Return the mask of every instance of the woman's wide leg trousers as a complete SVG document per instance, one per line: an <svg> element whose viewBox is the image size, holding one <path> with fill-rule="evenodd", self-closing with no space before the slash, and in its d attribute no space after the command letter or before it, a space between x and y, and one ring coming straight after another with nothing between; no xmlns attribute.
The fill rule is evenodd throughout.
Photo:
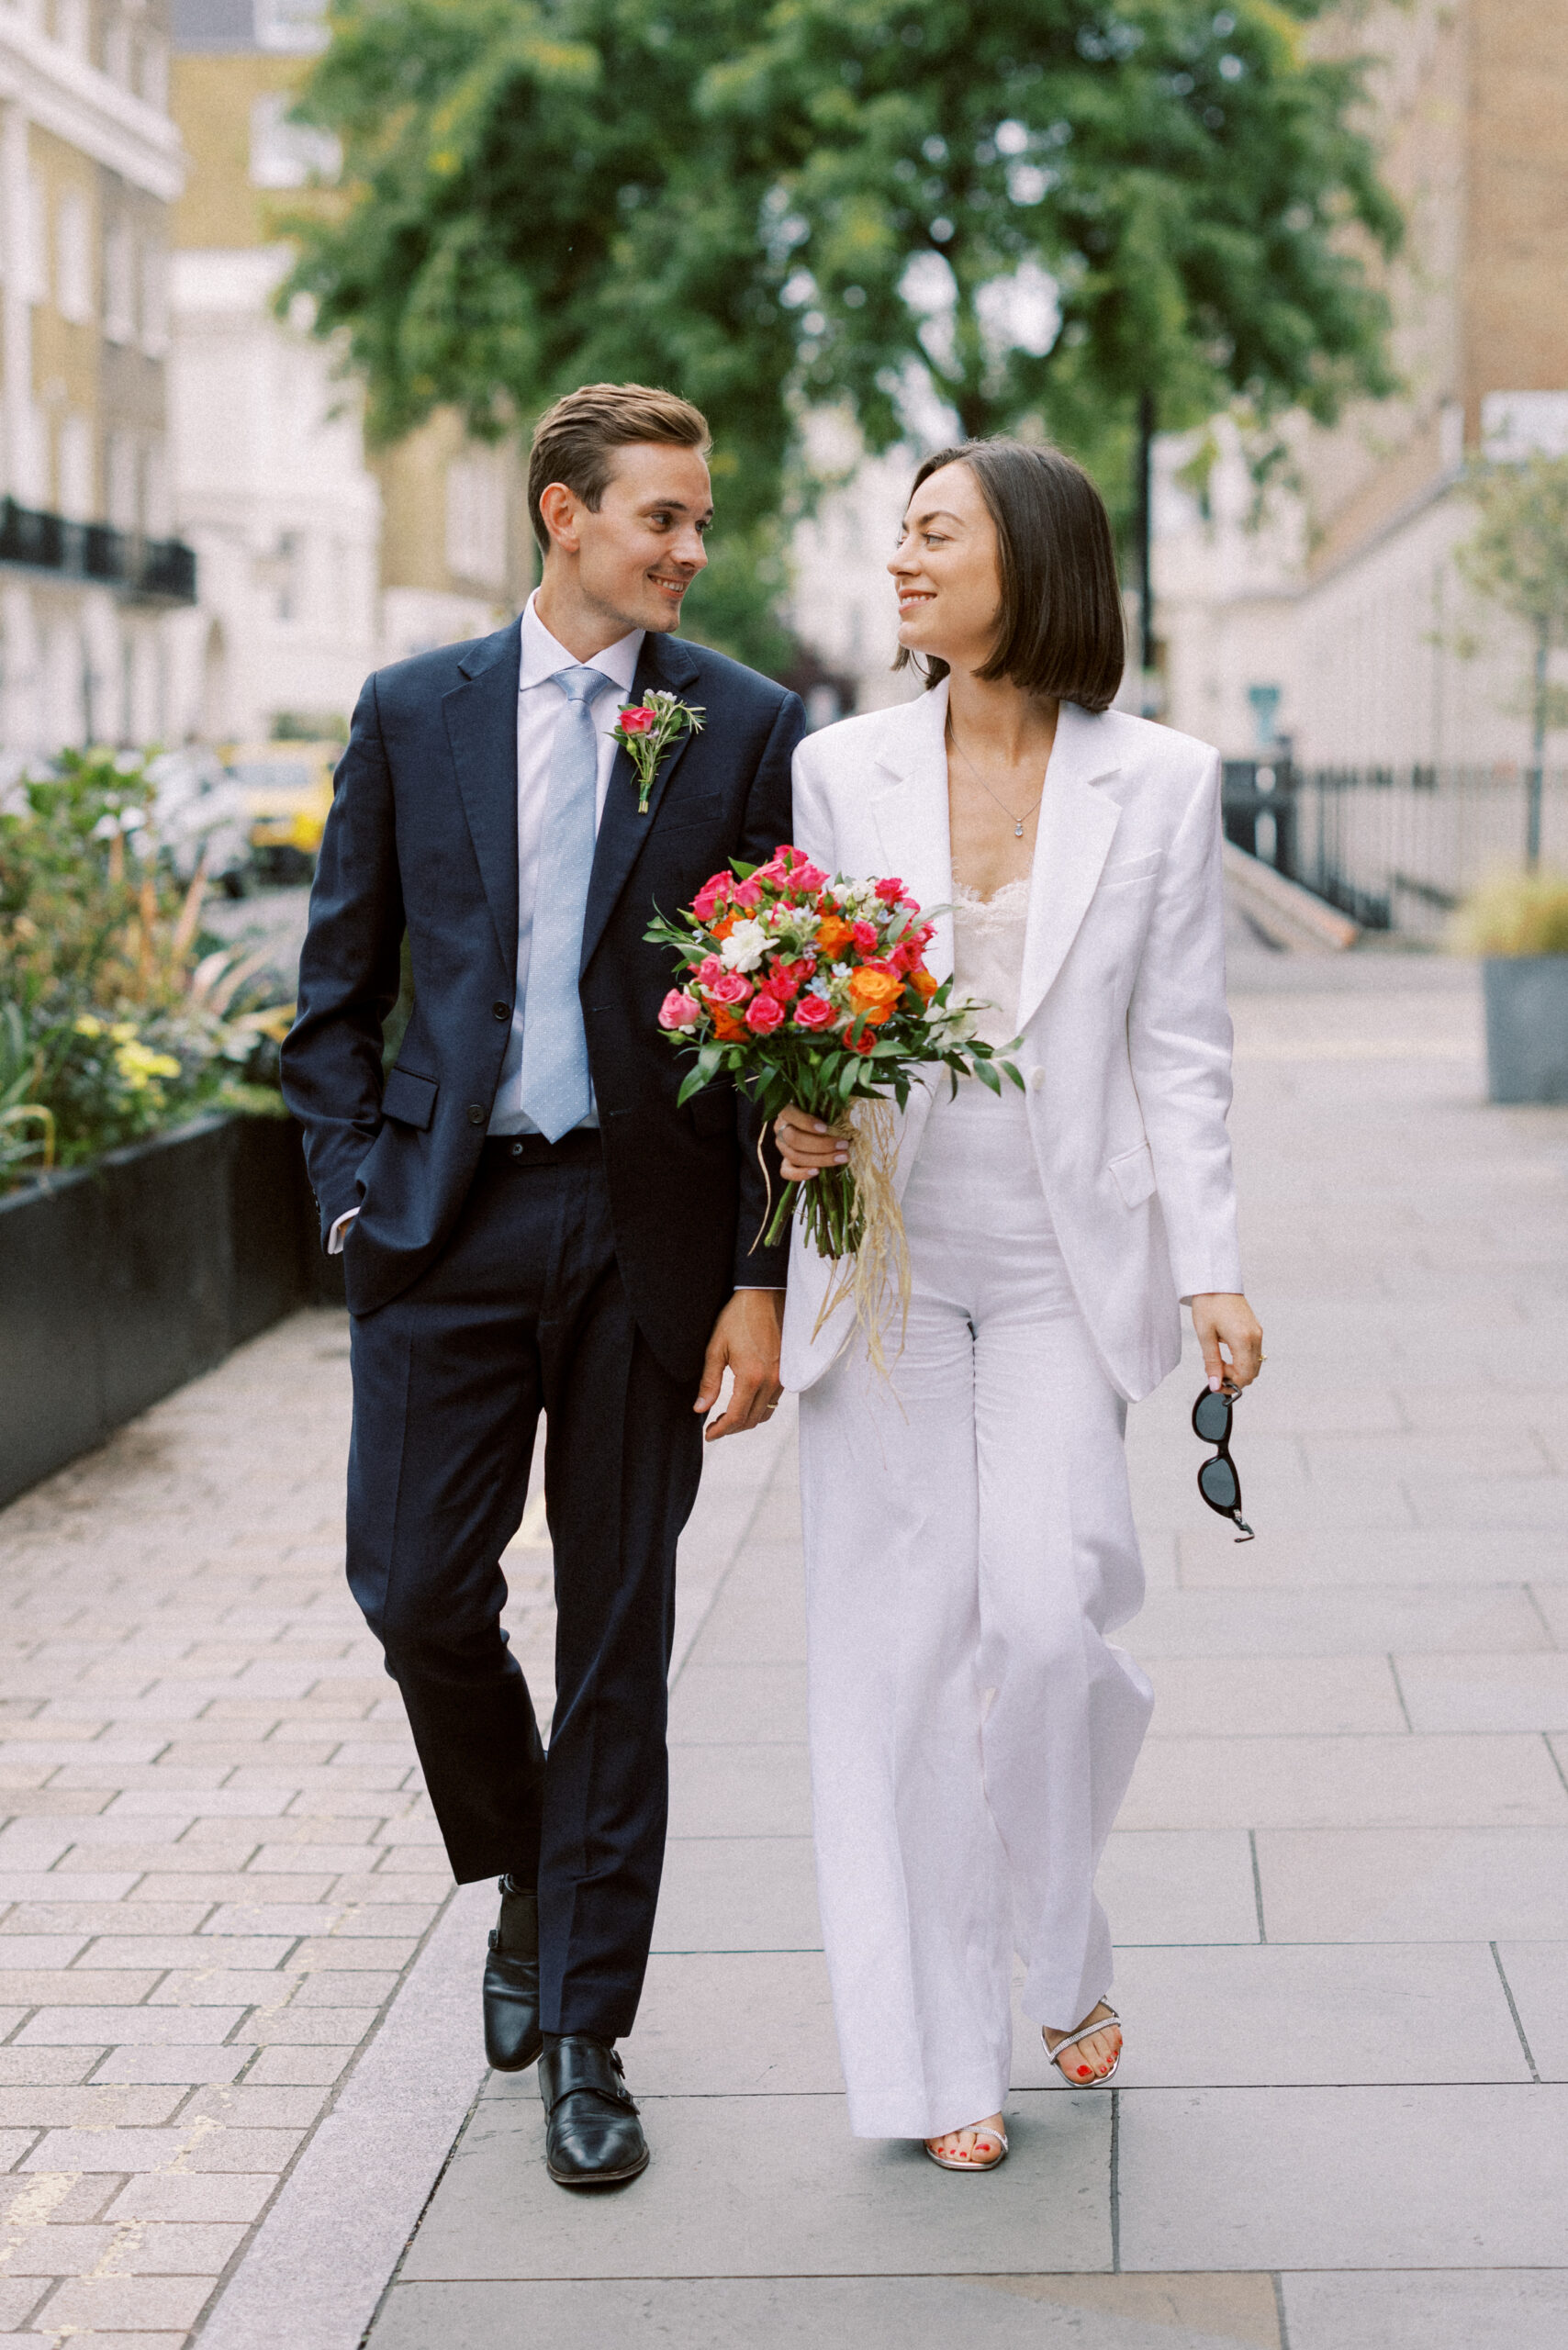
<svg viewBox="0 0 1568 2350"><path fill-rule="evenodd" d="M1123 1457L1125 1406L1100 1361L1069 1286L1034 1162L1022 1096L996 1100L972 1082L934 1107L902 1203L914 1281L905 1343L887 1386L854 1344L801 1402L813 1807L823 1921L853 2130L864 2136L931 2136L999 2110L1010 2079L1012 1953L1025 1960L1025 2011L1054 2030L1073 2027L1111 1985L1110 1930L1093 1892L1094 1872L1135 1762L1152 1704L1148 1680L1105 1634L1136 1614L1144 1590Z"/></svg>

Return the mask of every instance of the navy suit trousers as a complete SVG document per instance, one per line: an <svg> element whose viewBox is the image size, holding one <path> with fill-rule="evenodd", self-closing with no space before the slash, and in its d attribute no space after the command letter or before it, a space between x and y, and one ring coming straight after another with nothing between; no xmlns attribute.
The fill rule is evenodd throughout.
<svg viewBox="0 0 1568 2350"><path fill-rule="evenodd" d="M448 1245L411 1286L353 1325L354 1413L348 1494L348 1580L402 1693L431 1801L458 1881L509 1872L540 1888L543 2029L618 2037L631 2030L643 1982L660 1879L667 1811L666 1682L673 1637L676 1548L698 1492L702 1453L694 1381L677 1381L659 1365L633 1318L617 1266L599 1135L575 1132L553 1147L537 1136L490 1139ZM556 1697L547 1758L526 1683L498 1620L507 1593L499 1558L521 1519L540 1411L546 1416L545 1480L557 1606Z"/></svg>

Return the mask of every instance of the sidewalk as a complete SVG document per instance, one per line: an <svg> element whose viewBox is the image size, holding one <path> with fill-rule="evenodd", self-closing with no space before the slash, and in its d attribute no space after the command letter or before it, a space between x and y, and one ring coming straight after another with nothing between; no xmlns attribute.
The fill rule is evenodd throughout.
<svg viewBox="0 0 1568 2350"><path fill-rule="evenodd" d="M1269 1331L1265 1379L1239 1407L1236 1446L1257 1543L1236 1548L1194 1494L1193 1360L1133 1417L1131 1439L1150 1600L1126 1637L1157 1682L1156 1722L1103 1873L1129 2047L1114 2096L1050 2087L1035 2035L1020 2028L1010 2163L983 2184L944 2177L910 2148L847 2139L812 1897L791 1425L718 1448L684 1554L671 1846L647 1999L625 2057L655 2146L651 2171L624 2194L585 2201L549 2186L533 2077L484 2080L474 1987L491 1895L450 1895L393 1693L341 1586L339 1525L347 1370L340 1325L302 1315L0 1517L4 1812L0 1843L0 2324L30 2340L178 2350L205 2309L214 2350L351 2350L372 2318L371 2350L504 2350L679 2340L687 2350L948 2337L1092 2350L1554 2350L1568 2335L1568 1116L1483 1106L1473 979L1454 967L1371 955L1323 961L1237 955L1238 1135L1249 1284ZM548 1657L547 1568L532 1512L510 1565L530 1678Z"/></svg>

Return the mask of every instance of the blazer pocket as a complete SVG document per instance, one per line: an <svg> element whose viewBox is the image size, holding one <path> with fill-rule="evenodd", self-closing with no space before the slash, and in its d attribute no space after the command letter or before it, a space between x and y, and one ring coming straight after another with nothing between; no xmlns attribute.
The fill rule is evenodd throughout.
<svg viewBox="0 0 1568 2350"><path fill-rule="evenodd" d="M386 1077L382 1100L382 1110L385 1116L420 1130L428 1129L431 1125L439 1088L438 1081L396 1065Z"/></svg>
<svg viewBox="0 0 1568 2350"><path fill-rule="evenodd" d="M1108 885L1141 878L1155 873L1162 863L1164 852L1159 850L1137 856L1108 860L1103 870L1103 881Z"/></svg>
<svg viewBox="0 0 1568 2350"><path fill-rule="evenodd" d="M1109 1166L1126 1204L1130 1209L1135 1208L1149 1198L1156 1191L1156 1179L1151 1152L1147 1142L1111 1159Z"/></svg>
<svg viewBox="0 0 1568 2350"><path fill-rule="evenodd" d="M721 1089L708 1088L692 1097L687 1105L698 1132L704 1136L734 1135L735 1131L735 1096L733 1089L727 1086Z"/></svg>
<svg viewBox="0 0 1568 2350"><path fill-rule="evenodd" d="M700 825L710 825L719 821L724 807L723 794L712 793L678 801L661 814L655 828L657 836L662 838L675 833Z"/></svg>

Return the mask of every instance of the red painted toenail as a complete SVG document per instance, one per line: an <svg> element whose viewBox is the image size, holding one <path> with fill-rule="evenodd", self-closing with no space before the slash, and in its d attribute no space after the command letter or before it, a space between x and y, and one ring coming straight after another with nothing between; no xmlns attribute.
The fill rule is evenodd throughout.
<svg viewBox="0 0 1568 2350"><path fill-rule="evenodd" d="M1091 2067L1085 2065L1081 2065L1078 2069L1079 2076L1085 2078L1090 2077Z"/></svg>

